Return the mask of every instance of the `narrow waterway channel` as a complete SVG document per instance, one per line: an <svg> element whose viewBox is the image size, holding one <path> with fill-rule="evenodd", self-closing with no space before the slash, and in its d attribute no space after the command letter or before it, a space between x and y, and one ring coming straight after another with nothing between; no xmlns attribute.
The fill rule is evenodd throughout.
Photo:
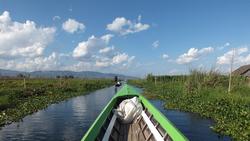
<svg viewBox="0 0 250 141"><path fill-rule="evenodd" d="M29 141L46 141L59 141L63 140L78 141L80 140L101 111L113 96L115 93L115 87L109 87L94 92L88 95L76 97L60 103L51 105L46 109L25 117L22 121L10 124L0 129L0 141L18 141L22 140ZM190 140L199 141L212 141L221 140L226 141L231 139L227 137L220 138L208 127L213 123L210 120L202 118L195 114L183 112L172 110L167 110L163 108L161 101L153 100L151 102L177 126Z"/></svg>
<svg viewBox="0 0 250 141"><path fill-rule="evenodd" d="M165 109L164 106L164 102L159 100L151 100L151 103L167 117L175 126L176 127L191 141L228 141L232 140L228 137L224 136L223 137L218 135L217 133L213 132L210 128L214 123L213 121L208 119L202 118L197 114L192 113L188 112L181 112L183 111Z"/></svg>

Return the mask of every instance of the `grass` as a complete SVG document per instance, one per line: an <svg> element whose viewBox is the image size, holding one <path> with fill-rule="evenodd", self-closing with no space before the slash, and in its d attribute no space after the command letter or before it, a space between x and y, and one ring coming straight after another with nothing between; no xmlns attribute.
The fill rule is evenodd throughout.
<svg viewBox="0 0 250 141"><path fill-rule="evenodd" d="M228 84L228 77L221 75L215 71L211 71L207 72L194 70L187 76L157 76L157 81L155 86L154 77L155 76L149 75L146 80L137 80L128 82L144 89L144 95L149 98L160 99L166 101L166 108L177 109L190 112L199 113L201 116L213 119L216 124L211 128L215 131L223 135L231 136L234 140L245 141L250 140L250 90L249 83L247 79L242 77L233 77L233 88L230 94L227 92Z"/></svg>
<svg viewBox="0 0 250 141"><path fill-rule="evenodd" d="M92 91L103 88L109 86L113 84L112 80L106 79L92 79L94 80L88 79L26 79L26 88L24 88L24 84L23 79L0 79L0 126L3 126L12 122L21 120L22 118L39 110L45 108L51 104L59 102L75 96L84 95Z"/></svg>

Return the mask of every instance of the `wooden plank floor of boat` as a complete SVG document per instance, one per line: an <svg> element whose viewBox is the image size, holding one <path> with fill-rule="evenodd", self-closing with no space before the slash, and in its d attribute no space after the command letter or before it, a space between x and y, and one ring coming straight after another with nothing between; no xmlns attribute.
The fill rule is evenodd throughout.
<svg viewBox="0 0 250 141"><path fill-rule="evenodd" d="M117 120L112 131L111 135L109 139L111 141L155 141L154 137L151 136L150 133L149 129L145 128L145 123L138 120L137 120L132 123L128 124L124 124ZM143 128L144 126L144 130Z"/></svg>

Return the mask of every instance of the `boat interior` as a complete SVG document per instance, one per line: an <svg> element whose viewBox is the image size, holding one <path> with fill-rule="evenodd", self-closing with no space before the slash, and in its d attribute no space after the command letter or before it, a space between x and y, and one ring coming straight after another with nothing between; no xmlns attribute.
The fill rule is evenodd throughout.
<svg viewBox="0 0 250 141"><path fill-rule="evenodd" d="M172 139L162 127L155 119L153 115L149 112L145 107L142 102L143 107L143 111L141 115L131 123L127 124L124 124L116 115L111 112L103 125L96 139L94 140L99 141L172 141ZM130 98L134 97L132 96L126 96L124 97L120 97L117 101L114 107L115 108L117 108L120 103L124 100Z"/></svg>

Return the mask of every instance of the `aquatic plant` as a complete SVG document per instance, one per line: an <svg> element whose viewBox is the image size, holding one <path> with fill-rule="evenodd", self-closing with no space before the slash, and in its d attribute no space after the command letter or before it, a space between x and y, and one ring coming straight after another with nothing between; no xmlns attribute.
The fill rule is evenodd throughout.
<svg viewBox="0 0 250 141"><path fill-rule="evenodd" d="M193 70L190 74L184 77L177 76L157 76L157 85L155 85L154 81L149 79L145 80L132 80L128 82L134 85L138 85L144 89L144 95L150 98L154 98L164 100L166 103L166 108L177 109L190 112L199 113L201 116L213 119L215 121L215 125L210 128L222 135L226 135L231 136L234 140L245 141L250 140L250 89L247 78L238 76L233 76L232 90L229 95L227 91L228 83L228 77L221 74L215 71L208 71L208 72ZM165 80L161 78L169 78ZM167 77L174 77L170 78Z"/></svg>
<svg viewBox="0 0 250 141"><path fill-rule="evenodd" d="M46 108L48 105L62 101L75 96L84 95L92 91L103 88L109 86L113 84L112 80L108 79L49 79L26 79L26 88L23 87L22 79L0 79L0 126L11 123L11 122L20 120L27 115L31 114L39 110Z"/></svg>

